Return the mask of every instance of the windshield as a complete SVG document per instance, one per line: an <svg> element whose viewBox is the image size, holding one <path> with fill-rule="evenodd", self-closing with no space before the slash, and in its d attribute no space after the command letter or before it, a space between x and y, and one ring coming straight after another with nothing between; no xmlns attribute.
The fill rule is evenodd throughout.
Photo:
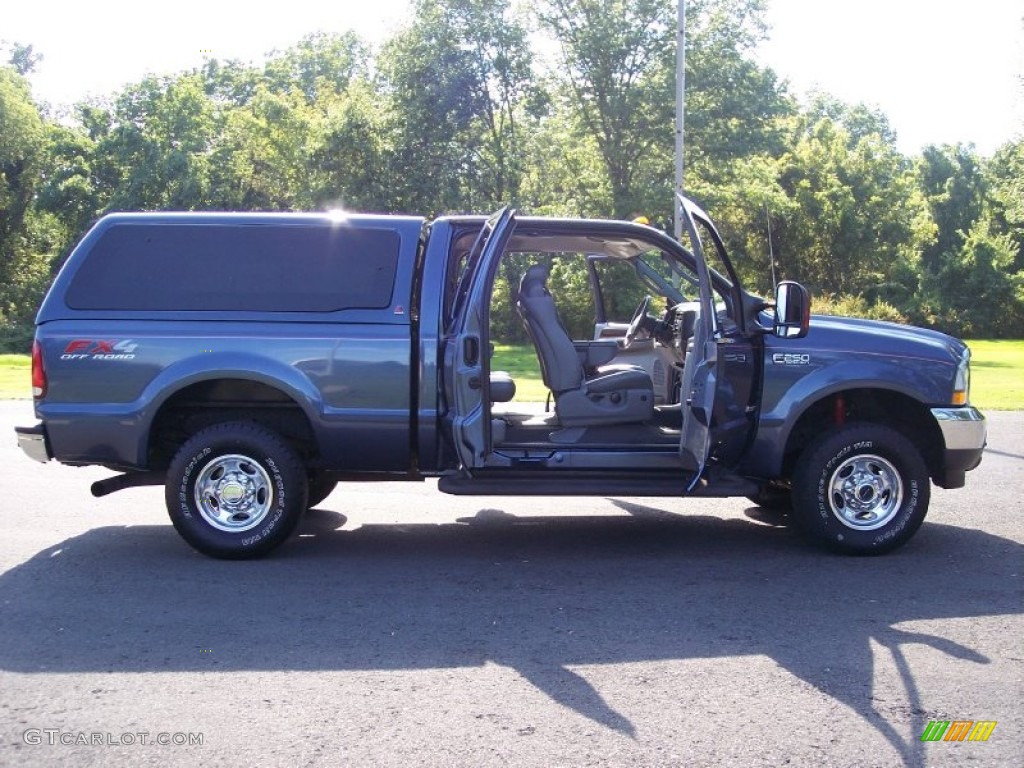
<svg viewBox="0 0 1024 768"><path fill-rule="evenodd" d="M635 267L642 280L658 293L665 296L673 302L678 304L689 300L698 290L699 282L694 272L661 250L646 253L636 259Z"/></svg>

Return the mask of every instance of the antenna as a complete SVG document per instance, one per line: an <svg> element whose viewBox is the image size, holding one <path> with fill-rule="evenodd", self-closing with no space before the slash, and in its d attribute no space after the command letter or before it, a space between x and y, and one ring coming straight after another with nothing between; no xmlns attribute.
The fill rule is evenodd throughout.
<svg viewBox="0 0 1024 768"><path fill-rule="evenodd" d="M768 240L773 290L777 290L778 286L778 283L776 275L776 263L773 246L772 230L769 211L767 201L765 207L767 226L767 234Z"/></svg>

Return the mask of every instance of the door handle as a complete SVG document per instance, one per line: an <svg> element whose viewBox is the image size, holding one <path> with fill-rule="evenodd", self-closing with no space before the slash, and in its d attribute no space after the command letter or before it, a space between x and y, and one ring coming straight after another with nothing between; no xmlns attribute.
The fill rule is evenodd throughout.
<svg viewBox="0 0 1024 768"><path fill-rule="evenodd" d="M466 336L463 342L463 356L465 364L471 366L476 366L479 362L479 339L475 336Z"/></svg>

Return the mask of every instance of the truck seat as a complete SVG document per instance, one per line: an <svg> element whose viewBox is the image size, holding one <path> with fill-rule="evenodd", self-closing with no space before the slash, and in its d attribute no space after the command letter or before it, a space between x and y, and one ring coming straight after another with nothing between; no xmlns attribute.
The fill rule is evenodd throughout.
<svg viewBox="0 0 1024 768"><path fill-rule="evenodd" d="M584 426L647 421L652 417L654 404L653 383L643 367L628 365L605 365L586 372L571 338L559 319L554 301L546 286L548 267L542 263L530 267L521 279L517 308L538 354L543 381L553 394L558 422L564 426Z"/></svg>

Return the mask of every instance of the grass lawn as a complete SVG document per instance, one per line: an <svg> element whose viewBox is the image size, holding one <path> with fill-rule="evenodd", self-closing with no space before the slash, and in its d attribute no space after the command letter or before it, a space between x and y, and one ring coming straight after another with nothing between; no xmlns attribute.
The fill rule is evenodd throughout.
<svg viewBox="0 0 1024 768"><path fill-rule="evenodd" d="M971 403L982 410L1024 410L1024 340L1010 340L988 341L968 341L972 354ZM535 352L531 346L496 345L491 369L508 371L516 381L517 388L516 401L545 401L548 392L540 379L540 374Z"/></svg>
<svg viewBox="0 0 1024 768"><path fill-rule="evenodd" d="M1024 340L978 340L967 342L972 352L970 399L972 403L983 410L1024 410Z"/></svg>
<svg viewBox="0 0 1024 768"><path fill-rule="evenodd" d="M532 345L506 345L496 344L491 363L491 370L505 371L511 374L516 383L516 391L515 400L522 402L543 402L547 399L548 391L542 381L537 355Z"/></svg>
<svg viewBox="0 0 1024 768"><path fill-rule="evenodd" d="M972 351L971 403L983 410L1024 410L1024 340L1002 341L968 341ZM508 371L517 383L516 401L524 402L544 402L548 394L540 378L539 366L533 347L528 345L496 345L491 364L492 369ZM26 399L31 397L30 368L29 355L0 355L0 399Z"/></svg>
<svg viewBox="0 0 1024 768"><path fill-rule="evenodd" d="M1024 341L968 341L971 348L971 403L983 411L1024 411ZM509 371L516 384L516 399L528 402L545 400L549 394L542 381L534 346L496 345L490 368L496 371Z"/></svg>
<svg viewBox="0 0 1024 768"><path fill-rule="evenodd" d="M31 398L31 360L28 355L10 354L0 354L0 399L26 399Z"/></svg>

